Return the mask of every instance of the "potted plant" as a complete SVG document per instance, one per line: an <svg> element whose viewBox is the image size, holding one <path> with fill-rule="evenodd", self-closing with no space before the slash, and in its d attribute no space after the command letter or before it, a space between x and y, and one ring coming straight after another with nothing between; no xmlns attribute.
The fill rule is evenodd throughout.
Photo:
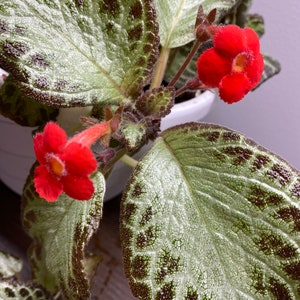
<svg viewBox="0 0 300 300"><path fill-rule="evenodd" d="M13 268L1 280L0 296L24 299L30 294L37 299L57 298L57 293L64 299L90 299L89 280L97 260L86 254L86 246L100 224L106 183L114 165L121 160L134 168L121 201L120 230L125 272L134 296L140 299L296 299L300 297L299 280L299 216L300 174L280 158L239 133L216 125L191 122L160 131L161 119L168 115L178 97L189 91L217 89L221 99L228 103L237 102L265 80L278 72L278 64L271 57L261 55L258 36L263 33L261 17L248 15L249 1L200 0L194 1L160 0L142 0L110 1L76 0L36 1L4 0L0 5L0 65L10 73L1 89L1 113L24 125L39 126L32 139L37 162L33 166L23 190L22 209L22 223L32 239L29 255L32 267L32 283L12 277L21 267L7 256L1 257L1 265ZM131 156L149 141L154 142L138 162ZM57 123L58 114L62 124L70 116L76 119L68 133ZM83 107L87 113L75 118L73 107Z"/></svg>

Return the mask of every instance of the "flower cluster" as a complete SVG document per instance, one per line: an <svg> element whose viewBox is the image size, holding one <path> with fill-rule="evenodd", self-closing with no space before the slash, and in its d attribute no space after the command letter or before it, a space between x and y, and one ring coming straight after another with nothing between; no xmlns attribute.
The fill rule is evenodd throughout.
<svg viewBox="0 0 300 300"><path fill-rule="evenodd" d="M213 47L203 52L199 57L197 61L197 65L198 77L207 88L213 88L218 87L220 98L228 103L233 103L240 100L251 90L256 87L260 80L264 67L263 55L260 52L260 46L259 39L255 31L250 28L241 28L235 25L228 25L219 28L213 39Z"/></svg>
<svg viewBox="0 0 300 300"><path fill-rule="evenodd" d="M110 133L111 129L109 122L105 122L94 125L77 134L69 140L64 130L54 122L51 122L46 125L43 133L38 133L34 138L34 149L39 165L35 170L34 175L34 182L35 188L40 197L50 202L56 201L63 191L72 198L79 200L87 200L91 198L94 192L94 187L92 181L88 176L96 170L97 166L97 162L90 147L96 140Z"/></svg>

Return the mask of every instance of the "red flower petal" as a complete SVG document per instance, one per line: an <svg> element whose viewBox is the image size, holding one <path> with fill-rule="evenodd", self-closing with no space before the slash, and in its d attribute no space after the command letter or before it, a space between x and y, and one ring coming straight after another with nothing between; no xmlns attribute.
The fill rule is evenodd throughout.
<svg viewBox="0 0 300 300"><path fill-rule="evenodd" d="M107 134L111 133L111 129L110 122L101 122L103 123L96 124L82 131L75 135L70 139L68 143L70 143L75 142L81 144L86 147L89 147L94 143L100 138Z"/></svg>
<svg viewBox="0 0 300 300"><path fill-rule="evenodd" d="M260 43L259 38L257 34L253 29L247 27L243 29L243 31L245 36L247 48L252 51L254 55L257 55L259 52L260 54Z"/></svg>
<svg viewBox="0 0 300 300"><path fill-rule="evenodd" d="M222 27L218 33L215 36L213 41L215 50L219 55L224 56L230 58L234 58L238 53L242 52L247 51L246 39L244 33L243 29L235 25L227 25L223 27Z"/></svg>
<svg viewBox="0 0 300 300"><path fill-rule="evenodd" d="M40 197L45 199L45 200L49 202L53 202L57 200L57 199L63 191L63 184L50 174L45 166L39 166L35 169L34 176L34 185L36 190Z"/></svg>
<svg viewBox="0 0 300 300"><path fill-rule="evenodd" d="M92 197L94 193L94 189L93 182L87 177L79 177L70 175L63 178L64 193L65 192L69 197L79 200L88 200Z"/></svg>
<svg viewBox="0 0 300 300"><path fill-rule="evenodd" d="M46 152L44 148L44 139L43 134L39 133L37 134L36 134L33 140L33 145L35 154L37 159L40 164L44 164L46 163L45 156Z"/></svg>
<svg viewBox="0 0 300 300"><path fill-rule="evenodd" d="M218 55L212 47L201 54L197 61L197 70L199 79L206 85L209 87L217 87L222 78L230 72L231 68L231 61L223 58Z"/></svg>
<svg viewBox="0 0 300 300"><path fill-rule="evenodd" d="M248 93L251 88L251 84L248 78L243 74L239 73L235 73L235 74L225 76L220 83L219 88L219 94L221 99L225 102L230 104L236 102L240 100Z"/></svg>
<svg viewBox="0 0 300 300"><path fill-rule="evenodd" d="M51 153L58 153L65 147L67 140L67 135L63 129L57 124L53 122L49 122L45 127L44 132L42 133L44 140L43 142L45 151Z"/></svg>
<svg viewBox="0 0 300 300"><path fill-rule="evenodd" d="M259 82L261 78L264 68L264 61L263 56L259 53L253 60L246 70L247 75L252 85L251 89L255 87Z"/></svg>
<svg viewBox="0 0 300 300"><path fill-rule="evenodd" d="M88 175L96 170L97 166L97 162L92 152L89 148L85 147L84 147L80 144L74 142L70 144L64 149L63 155L62 153L61 158L65 163L66 165L66 169L69 175L70 174L80 176L84 176Z"/></svg>

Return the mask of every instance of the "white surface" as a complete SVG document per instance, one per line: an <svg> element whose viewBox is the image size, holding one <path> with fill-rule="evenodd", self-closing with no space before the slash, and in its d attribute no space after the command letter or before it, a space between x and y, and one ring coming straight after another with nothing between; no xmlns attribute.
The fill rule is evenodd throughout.
<svg viewBox="0 0 300 300"><path fill-rule="evenodd" d="M207 90L206 92L197 96L189 101L187 101L177 104L171 109L171 113L162 119L161 126L161 130L165 130L165 129L182 123L188 121L198 121L202 119L207 115L210 110L215 98L215 94Z"/></svg>
<svg viewBox="0 0 300 300"><path fill-rule="evenodd" d="M296 168L300 171L300 91L299 87L300 83L299 75L300 69L300 35L299 31L300 25L300 0L278 1L268 1L254 0L251 11L264 16L266 31L265 35L261 38L261 48L263 52L270 54L280 62L282 66L282 70L280 74L275 76L255 91L247 95L244 100L236 104L228 105L218 100L214 108L211 112L204 120L211 123L215 123L240 131L288 161Z"/></svg>
<svg viewBox="0 0 300 300"><path fill-rule="evenodd" d="M22 127L0 115L0 134L1 138L0 151L0 179L14 191L20 194L22 193L22 189L30 169L35 160L34 158L32 140L32 132L33 128Z"/></svg>

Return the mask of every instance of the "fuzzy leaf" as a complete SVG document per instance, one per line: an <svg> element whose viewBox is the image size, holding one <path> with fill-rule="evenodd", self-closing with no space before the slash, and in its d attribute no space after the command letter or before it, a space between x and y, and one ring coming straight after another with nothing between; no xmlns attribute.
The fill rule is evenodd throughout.
<svg viewBox="0 0 300 300"><path fill-rule="evenodd" d="M165 131L135 169L122 201L121 222L121 235L126 273L135 296L141 299L219 299L299 299L300 295L300 174L281 159L240 134L218 126L195 123L189 123Z"/></svg>
<svg viewBox="0 0 300 300"><path fill-rule="evenodd" d="M131 151L142 145L141 144L146 140L147 129L147 125L146 122L142 122L136 123L128 121L122 125L121 131L124 136L124 140L126 147L129 151Z"/></svg>
<svg viewBox="0 0 300 300"><path fill-rule="evenodd" d="M264 70L262 75L261 80L259 84L256 88L266 81L267 80L279 73L281 69L280 63L275 59L268 55L264 54Z"/></svg>
<svg viewBox="0 0 300 300"><path fill-rule="evenodd" d="M199 6L202 5L206 13L208 13L215 8L217 9L217 20L224 16L227 12L231 10L234 5L240 1L238 0L173 0L154 0L158 16L160 40L161 44L166 48L175 48L186 44L195 38L194 34L195 22Z"/></svg>
<svg viewBox="0 0 300 300"><path fill-rule="evenodd" d="M31 180L26 184L23 195L23 220L24 226L33 240L30 256L34 276L36 281L52 292L58 289L62 291L65 299L88 299L89 295L89 285L83 264L84 254L84 248L93 233L97 230L102 213L102 204L105 184L103 175L100 173L96 173L93 178L96 192L91 200L87 201L78 201L63 195L55 202L51 203L39 198L35 192Z"/></svg>
<svg viewBox="0 0 300 300"><path fill-rule="evenodd" d="M0 278L8 278L12 276L14 276L21 271L22 265L22 263L20 259L6 253L2 251L0 251Z"/></svg>
<svg viewBox="0 0 300 300"><path fill-rule="evenodd" d="M18 80L27 94L47 104L60 107L71 106L82 106L99 103L113 103L117 104L130 101L130 97L134 96L148 80L156 57L158 44L157 33L158 29L155 19L151 0L129 0L125 2L120 0L106 0L100 1L86 0L82 1L74 0L2 0L0 6L0 64Z"/></svg>
<svg viewBox="0 0 300 300"><path fill-rule="evenodd" d="M39 102L27 96L21 92L16 83L16 80L12 76L8 76L4 83L0 89L0 110L1 114L10 119L23 126L29 126L33 127L45 124L47 121L55 119L58 113L58 109L53 108Z"/></svg>
<svg viewBox="0 0 300 300"><path fill-rule="evenodd" d="M27 299L36 300L46 300L55 299L51 297L49 293L48 293L42 288L32 284L20 283L13 279L2 281L0 283L0 298L2 299L29 300Z"/></svg>
<svg viewBox="0 0 300 300"><path fill-rule="evenodd" d="M242 0L244 1L239 1L232 11L231 11L229 15L226 16L226 20L228 23L232 23L237 25L243 28L248 18L248 16L249 10L252 4L252 0Z"/></svg>
<svg viewBox="0 0 300 300"><path fill-rule="evenodd" d="M165 87L161 87L147 92L141 97L137 100L136 105L137 109L139 109L143 114L151 116L158 118L161 118L169 114L174 103L175 93L174 88Z"/></svg>
<svg viewBox="0 0 300 300"><path fill-rule="evenodd" d="M257 36L262 37L265 32L264 20L263 17L257 14L249 14L251 15L247 15L246 24L244 25L251 28L259 35Z"/></svg>

